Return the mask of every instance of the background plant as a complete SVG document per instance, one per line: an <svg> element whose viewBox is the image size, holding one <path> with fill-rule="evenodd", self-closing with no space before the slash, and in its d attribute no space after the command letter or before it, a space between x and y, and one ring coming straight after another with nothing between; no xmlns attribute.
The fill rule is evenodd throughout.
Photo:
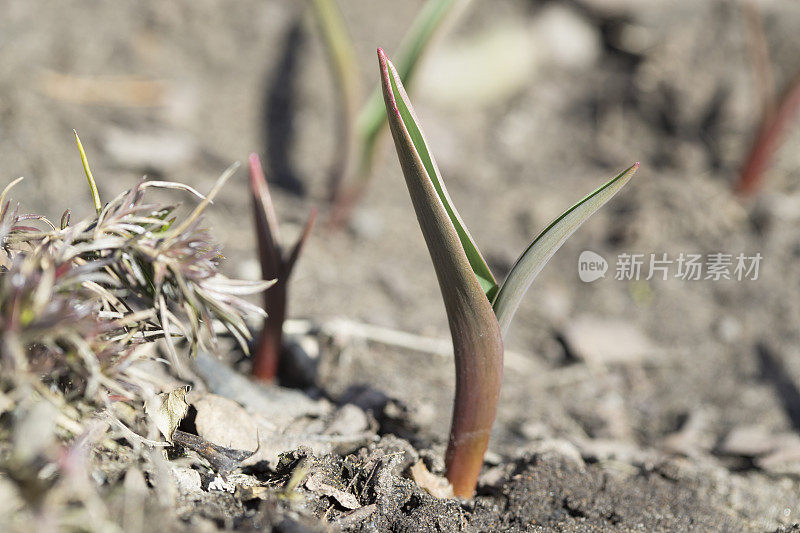
<svg viewBox="0 0 800 533"><path fill-rule="evenodd" d="M742 164L738 178L734 185L735 192L742 196L751 196L762 186L764 175L777 151L784 142L787 134L800 113L800 73L796 73L788 82L780 93L776 93L772 62L770 56L769 47L764 34L763 20L758 6L752 2L743 2L741 6L746 19L753 67L753 72L761 102L761 116L747 155Z"/></svg>
<svg viewBox="0 0 800 533"><path fill-rule="evenodd" d="M543 230L520 256L502 285L498 284L451 201L397 71L382 50L378 49L384 99L390 127L411 199L436 272L447 314L453 342L456 370L456 389L450 435L445 459L447 476L457 497L471 497L475 488L497 409L503 370L503 339L523 296L545 264L575 230L628 182L638 168L636 163L565 211Z"/></svg>
<svg viewBox="0 0 800 533"><path fill-rule="evenodd" d="M764 109L752 144L742 166L738 179L734 187L736 192L743 196L748 196L754 193L762 186L764 174L772 160L775 153L783 143L787 133L800 112L800 75L798 75L787 87L773 105Z"/></svg>
<svg viewBox="0 0 800 533"><path fill-rule="evenodd" d="M354 46L340 9L336 0L311 0L314 11L328 55L341 102L337 107L339 114L339 133L337 137L338 145L329 180L328 193L333 209L332 220L338 224L346 221L353 206L363 194L371 177L374 159L380 135L386 123L380 88L376 87L362 106L361 72L356 59ZM446 26L447 20L452 19L469 4L470 0L430 0L423 5L404 37L397 54L397 67L400 77L406 85L411 83L425 52Z"/></svg>

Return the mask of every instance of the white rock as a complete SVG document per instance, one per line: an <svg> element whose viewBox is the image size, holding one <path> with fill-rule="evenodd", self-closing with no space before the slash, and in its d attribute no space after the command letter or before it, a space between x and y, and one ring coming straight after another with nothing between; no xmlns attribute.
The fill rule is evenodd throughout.
<svg viewBox="0 0 800 533"><path fill-rule="evenodd" d="M540 49L535 44L534 33L526 21L518 19L497 21L485 29L467 36L453 39L445 46L436 47L421 69L417 87L421 101L431 100L442 106L459 107L485 106L503 101L519 92L532 80L541 61Z"/></svg>
<svg viewBox="0 0 800 533"><path fill-rule="evenodd" d="M116 129L110 131L106 137L104 148L107 153L119 165L130 168L153 168L165 172L175 168L194 157L198 151L198 147L192 139L184 135L174 132L149 133L145 134Z"/></svg>
<svg viewBox="0 0 800 533"><path fill-rule="evenodd" d="M797 448L798 440L796 436L791 433L775 433L764 426L756 425L739 426L730 431L720 446L720 451L725 454L755 457L769 454L782 448Z"/></svg>
<svg viewBox="0 0 800 533"><path fill-rule="evenodd" d="M360 206L354 211L349 224L350 228L356 236L366 240L374 240L379 238L385 233L385 223L383 213L370 208Z"/></svg>
<svg viewBox="0 0 800 533"><path fill-rule="evenodd" d="M572 443L563 439L546 439L532 445L530 450L538 454L554 453L561 456L569 460L581 468L585 466L583 458L578 448Z"/></svg>
<svg viewBox="0 0 800 533"><path fill-rule="evenodd" d="M597 29L573 9L560 4L550 4L540 12L535 24L536 36L541 47L546 50L547 59L557 65L569 68L585 68L592 65L599 56L601 48L600 36Z"/></svg>
<svg viewBox="0 0 800 533"><path fill-rule="evenodd" d="M258 430L257 425L250 415L237 403L226 398L212 394L205 394L192 402L197 411L195 422L198 435L215 444L233 449L254 451L258 446Z"/></svg>
<svg viewBox="0 0 800 533"><path fill-rule="evenodd" d="M208 485L209 491L226 492L231 494L235 492L236 486L234 483L227 481L220 476L216 476Z"/></svg>
<svg viewBox="0 0 800 533"><path fill-rule="evenodd" d="M254 413L275 428L282 428L301 418L308 417L318 418L327 415L331 410L329 402L322 400L313 400L300 391L271 385L265 385L255 382L221 362L215 356L200 352L194 361L195 371L202 377L209 389L216 394L230 399L245 407L250 413Z"/></svg>
<svg viewBox="0 0 800 533"><path fill-rule="evenodd" d="M179 492L186 494L202 491L201 482L201 478L199 472L190 468L180 467L172 467L172 474Z"/></svg>
<svg viewBox="0 0 800 533"><path fill-rule="evenodd" d="M564 339L569 350L577 357L588 363L597 364L613 364L638 362L653 354L655 348L649 339L634 325L626 321L613 319L602 319L585 316L576 319L568 323L564 331Z"/></svg>
<svg viewBox="0 0 800 533"><path fill-rule="evenodd" d="M729 316L723 316L715 325L715 331L719 339L724 342L731 343L738 341L741 337L742 331L742 325L735 317Z"/></svg>
<svg viewBox="0 0 800 533"><path fill-rule="evenodd" d="M326 434L331 434L348 435L366 431L369 426L369 421L366 414L363 410L356 406L351 404L345 404L338 410L330 424L326 430Z"/></svg>
<svg viewBox="0 0 800 533"><path fill-rule="evenodd" d="M59 414L57 408L51 403L40 400L33 400L32 404L18 416L12 434L14 446L13 451L15 458L23 464L32 461L39 455L45 455L56 446L55 439L56 420Z"/></svg>

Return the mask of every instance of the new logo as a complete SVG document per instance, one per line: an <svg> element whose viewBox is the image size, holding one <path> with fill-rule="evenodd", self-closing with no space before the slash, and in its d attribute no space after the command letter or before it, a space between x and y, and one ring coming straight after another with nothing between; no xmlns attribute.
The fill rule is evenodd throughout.
<svg viewBox="0 0 800 533"><path fill-rule="evenodd" d="M608 263L602 256L592 251L586 250L581 253L578 259L578 270L579 278L584 282L592 282L603 277L608 268Z"/></svg>

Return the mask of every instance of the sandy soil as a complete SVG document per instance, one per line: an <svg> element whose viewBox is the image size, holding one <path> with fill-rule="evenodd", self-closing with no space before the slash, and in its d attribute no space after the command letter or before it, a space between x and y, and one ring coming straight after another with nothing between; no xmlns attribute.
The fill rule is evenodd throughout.
<svg viewBox="0 0 800 533"><path fill-rule="evenodd" d="M380 440L340 453L316 453L313 467L358 496L361 515L308 488L304 506L204 490L179 506L180 524L191 528L196 516L209 528L324 529L331 520L352 531L489 531L776 530L800 523L800 380L799 166L800 129L790 131L758 196L742 202L730 190L759 120L760 102L741 8L731 1L477 1L430 54L413 99L454 201L496 274L502 278L526 244L553 217L608 178L638 159L642 167L632 184L559 250L525 299L509 335L506 378L484 477L475 501L435 500L403 474L415 453L437 471L447 434L454 377L450 356L390 346L354 335L307 334L305 340L320 347L319 372L310 394L327 398L335 411L349 402L367 411ZM302 3L264 0L168 2L11 2L0 19L0 152L5 180L26 176L16 193L27 209L58 217L67 206L82 215L91 211L70 129L79 130L102 191L112 195L147 173L207 189L227 164L257 150L265 156L285 234L295 235L312 205L324 206L326 176L335 144L335 93L313 21ZM446 340L447 324L435 277L389 142L384 143L371 187L346 231L317 227L292 283L290 315L323 325L339 318ZM615 280L614 261L620 253L665 254L762 254L758 280ZM376 45L391 54L422 1L342 1L359 53L367 88L377 80ZM481 76L454 101L434 71L458 49L485 45L494 35L524 35L530 48L513 56L526 75L522 83L500 69ZM258 277L244 171L239 171L210 213L209 222L225 248L230 274ZM760 2L777 88L798 72L800 6L792 1ZM578 255L594 250L612 263L605 278L589 284L578 280ZM132 76L150 83L140 102L113 85ZM275 484L286 477L274 464L245 471L254 479ZM545 31L566 16L562 34L575 38L562 41ZM407 450L401 462L375 458ZM387 476L368 477L377 463ZM101 91L80 88L84 78Z"/></svg>

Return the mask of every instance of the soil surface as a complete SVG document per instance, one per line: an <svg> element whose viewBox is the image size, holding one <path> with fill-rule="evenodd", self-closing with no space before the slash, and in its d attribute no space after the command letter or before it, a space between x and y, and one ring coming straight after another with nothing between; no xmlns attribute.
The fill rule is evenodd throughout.
<svg viewBox="0 0 800 533"><path fill-rule="evenodd" d="M758 73L758 32L752 32L753 13L736 2L681 0L474 1L429 53L411 96L454 202L498 278L503 278L527 243L560 212L636 160L642 165L631 184L572 237L544 269L523 302L508 335L504 389L477 496L469 501L433 497L414 481L408 469L420 459L434 475L442 472L454 384L446 318L437 282L388 138L383 141L368 191L344 230L327 226L326 182L337 144L336 95L318 32L305 2L270 0L211 1L34 2L9 0L0 19L0 158L5 182L25 175L13 196L28 210L58 219L66 207L82 217L92 210L71 131L79 131L101 191L109 197L134 184L142 175L180 181L206 192L226 166L253 151L263 154L284 236L296 236L313 205L322 215L292 278L288 335L301 388L233 389L216 379L223 371L198 360L186 380L195 386L195 415L241 409L241 427L258 427L256 456L227 474L190 452L131 462L124 452L96 452L97 481L112 501L138 468L147 488L137 512L125 514L124 530L153 530L147 519L160 515L175 530L388 531L791 531L800 524L800 128L790 127L757 195L742 200L731 189L759 126L765 83ZM365 88L378 80L376 46L392 54L423 1L352 0L341 3L358 51ZM207 223L224 246L228 274L247 278L259 277L245 172L240 170L209 211ZM775 0L757 2L776 93L800 72L800 3ZM757 279L676 279L680 254L716 254L740 255L762 257ZM183 430L230 448L256 449L233 435L237 428L184 420ZM589 249L609 261L605 277L587 284L578 278L578 256ZM620 254L644 254L640 279L616 280ZM647 278L652 254L673 260L667 278ZM220 355L224 364L246 374L249 363L234 351ZM441 76L461 60L467 74ZM228 397L236 407L208 400Z"/></svg>

